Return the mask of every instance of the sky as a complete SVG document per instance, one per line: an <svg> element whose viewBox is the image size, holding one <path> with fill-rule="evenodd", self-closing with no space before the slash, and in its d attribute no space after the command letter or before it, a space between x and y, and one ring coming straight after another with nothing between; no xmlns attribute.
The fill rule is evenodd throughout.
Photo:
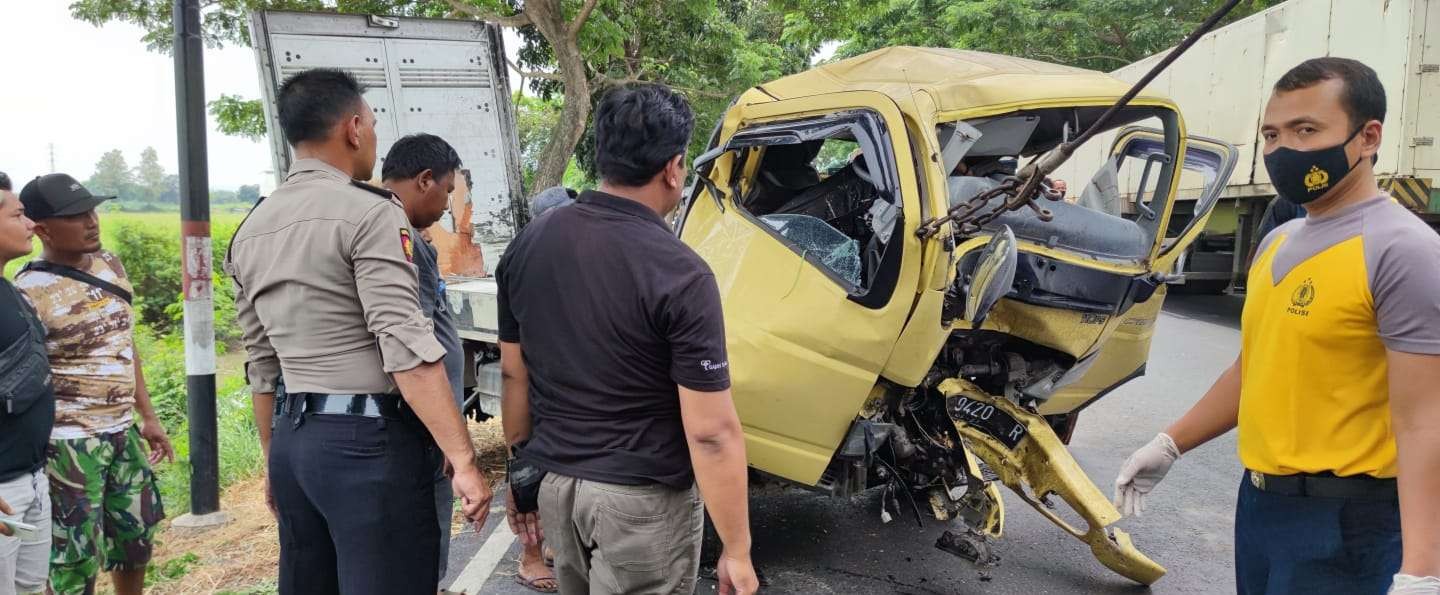
<svg viewBox="0 0 1440 595"><path fill-rule="evenodd" d="M133 168L144 148L154 147L167 173L178 172L173 57L146 50L140 27L114 21L98 28L70 17L67 0L5 1L4 18L0 18L0 168L19 185L36 176L51 172L51 149L53 145L54 169L85 181L104 152L119 148ZM273 180L267 142L220 135L211 118L208 136L209 177L211 189L233 189L246 184L260 184L268 191ZM260 98L259 80L252 48L226 45L223 49L207 49L204 57L206 102L225 94ZM507 29L506 46L512 57L520 41ZM512 75L512 89L520 83Z"/></svg>

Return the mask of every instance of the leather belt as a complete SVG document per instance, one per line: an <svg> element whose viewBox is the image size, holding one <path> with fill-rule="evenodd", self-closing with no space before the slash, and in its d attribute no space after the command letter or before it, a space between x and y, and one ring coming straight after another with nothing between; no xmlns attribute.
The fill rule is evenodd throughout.
<svg viewBox="0 0 1440 595"><path fill-rule="evenodd" d="M372 418L402 419L401 396L393 394L331 394L309 393L293 393L288 396L299 406L299 412L321 415L348 415Z"/></svg>
<svg viewBox="0 0 1440 595"><path fill-rule="evenodd" d="M1288 496L1332 498L1362 500L1394 501L1398 499L1397 481L1393 478L1384 479L1363 475L1341 477L1329 474L1270 475L1247 469L1248 479L1253 486L1262 491Z"/></svg>

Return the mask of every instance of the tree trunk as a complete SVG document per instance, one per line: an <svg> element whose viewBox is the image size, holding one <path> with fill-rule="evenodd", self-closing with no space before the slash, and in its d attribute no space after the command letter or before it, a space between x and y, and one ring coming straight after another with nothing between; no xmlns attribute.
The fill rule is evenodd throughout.
<svg viewBox="0 0 1440 595"><path fill-rule="evenodd" d="M540 157L535 177L535 188L530 189L532 193L561 183L576 146L583 134L591 110L590 88L585 61L578 44L578 31L571 31L561 9L559 0L527 1L526 11L535 25L550 43L564 84L564 103L558 120Z"/></svg>

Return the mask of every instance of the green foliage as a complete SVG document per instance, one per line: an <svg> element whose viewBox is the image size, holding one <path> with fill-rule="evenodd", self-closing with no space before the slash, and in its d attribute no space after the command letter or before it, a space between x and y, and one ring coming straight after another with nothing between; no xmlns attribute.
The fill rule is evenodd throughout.
<svg viewBox="0 0 1440 595"><path fill-rule="evenodd" d="M108 244L109 248L121 258L135 291L135 309L141 323L149 325L162 333L172 330L169 317L165 313L166 307L177 300L180 291L181 275L179 257L179 235L177 230L124 221L113 224L118 226L115 234L116 242ZM102 218L102 226L112 225Z"/></svg>
<svg viewBox="0 0 1440 595"><path fill-rule="evenodd" d="M236 192L236 197L237 201L247 204L254 204L260 197L260 185L241 185Z"/></svg>
<svg viewBox="0 0 1440 595"><path fill-rule="evenodd" d="M272 580L240 590L222 590L217 592L216 595L278 595L278 587L275 580Z"/></svg>
<svg viewBox="0 0 1440 595"><path fill-rule="evenodd" d="M146 587L183 578L199 563L200 559L196 554L187 552L183 555L158 564L151 564L146 566L145 579L144 583Z"/></svg>
<svg viewBox="0 0 1440 595"><path fill-rule="evenodd" d="M226 135L242 137L254 141L261 141L267 133L262 104L258 99L248 100L238 95L222 94L219 98L208 103L209 114L216 120L219 131Z"/></svg>
<svg viewBox="0 0 1440 595"><path fill-rule="evenodd" d="M219 483L222 489L237 482L254 476L262 471L264 460L253 418L253 410L249 392L240 374L234 374L226 377L217 391L217 437L219 448ZM172 517L189 511L191 470L187 422L182 421L179 425L166 424L176 451L176 463L163 462L155 467L159 486L167 512ZM180 375L182 387L177 398L183 406L185 402L183 364ZM147 362L147 381L151 380ZM152 399L157 398L152 388Z"/></svg>
<svg viewBox="0 0 1440 595"><path fill-rule="evenodd" d="M854 56L878 48L899 45L964 48L1024 57L1108 72L1174 45L1222 4L1225 0L1198 0L1186 2L1160 2L1148 0L888 0L849 22L849 31L837 30L833 25L825 31L845 40L836 57ZM1277 3L1280 0L1246 0L1234 9L1223 22L1232 22Z"/></svg>
<svg viewBox="0 0 1440 595"><path fill-rule="evenodd" d="M120 195L122 190L133 192L135 181L132 171L128 165L122 152L118 149L114 149L103 154L96 164L94 173L85 183L86 188L95 195Z"/></svg>
<svg viewBox="0 0 1440 595"><path fill-rule="evenodd" d="M155 225L148 221L121 220L114 222L106 221L106 225L115 225L114 240L106 243L123 261L136 292L135 307L141 322L161 333L178 333L183 316L181 300L180 237L178 227ZM214 266L215 339L218 345L234 344L240 339L240 331L234 317L234 300L229 279L221 273L218 266ZM212 226L212 253L217 264L223 259L238 223L221 222Z"/></svg>
<svg viewBox="0 0 1440 595"><path fill-rule="evenodd" d="M166 190L167 174L164 168L159 162L158 155L153 147L146 147L141 154L140 163L135 167L134 178L143 199L148 202L154 202L159 201L162 194Z"/></svg>

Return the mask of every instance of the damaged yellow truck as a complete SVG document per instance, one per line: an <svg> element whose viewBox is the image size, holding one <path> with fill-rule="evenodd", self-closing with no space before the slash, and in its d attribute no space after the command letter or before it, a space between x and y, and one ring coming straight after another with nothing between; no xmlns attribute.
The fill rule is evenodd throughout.
<svg viewBox="0 0 1440 595"><path fill-rule="evenodd" d="M1102 565L1138 583L1153 584L1165 571L1112 526L1121 516L1070 455L1066 445L1084 407L1144 372L1152 333L1178 258L1201 230L1237 158L1233 146L1187 135L1181 115L1170 99L1143 92L1115 115L1106 129L1119 129L1107 160L1089 180L1043 181L1044 201L1020 209L1000 208L1027 162L1078 136L1131 87L1106 74L1004 56L956 50L896 47L840 61L752 88L737 99L713 134L710 150L696 160L698 182L679 223L681 238L708 261L724 300L734 393L755 478L803 485L839 497L883 488L884 516L923 514L951 523L936 546L984 566L998 563L991 542L1002 535L1005 515L996 485L1003 484L1062 529L1086 544ZM1181 182L1206 189L1184 225L1169 225Z"/></svg>

